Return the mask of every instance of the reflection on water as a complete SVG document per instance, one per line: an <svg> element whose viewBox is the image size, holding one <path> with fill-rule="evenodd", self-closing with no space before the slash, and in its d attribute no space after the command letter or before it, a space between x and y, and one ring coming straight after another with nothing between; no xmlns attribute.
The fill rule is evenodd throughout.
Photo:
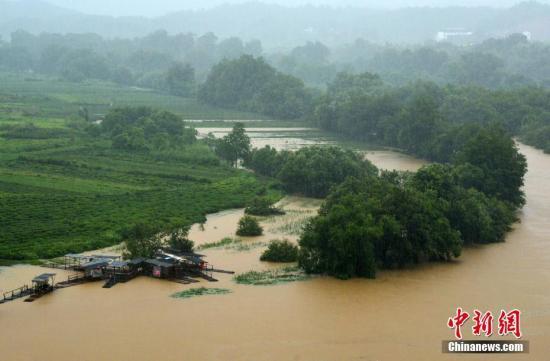
<svg viewBox="0 0 550 361"><path fill-rule="evenodd" d="M323 277L301 282L271 287L254 287L233 284L230 275L219 275L220 282L212 286L233 290L229 295L178 300L168 297L173 293L191 287L147 278L140 278L107 290L99 284L90 284L58 291L31 304L15 302L0 306L0 347L2 360L74 360L78 359L151 360L461 360L465 357L441 354L441 341L452 338L445 322L458 305L466 309L493 310L519 308L524 312L522 325L525 337L531 344L531 354L521 356L522 360L545 360L550 352L550 196L550 156L522 144L521 151L528 156L529 168L525 189L528 202L517 225L505 243L466 250L460 260L447 264L428 264L412 270L381 272L377 280L341 281ZM227 250L222 248L203 251L214 265L240 272L271 267L258 261L262 248L252 248L248 251ZM242 209L209 216L203 232L198 225L192 228L192 237L200 244L233 235ZM415 169L423 163L394 153L374 153L367 156L382 168ZM320 203L297 198L284 199L283 207L294 211L289 217L308 216ZM269 235L259 239L246 239L245 242L256 242L282 236L295 240L293 234L283 234L276 218L262 222ZM502 360L504 356L468 355L468 360ZM0 284L4 283L5 271L0 274ZM28 275L36 273L34 268Z"/></svg>

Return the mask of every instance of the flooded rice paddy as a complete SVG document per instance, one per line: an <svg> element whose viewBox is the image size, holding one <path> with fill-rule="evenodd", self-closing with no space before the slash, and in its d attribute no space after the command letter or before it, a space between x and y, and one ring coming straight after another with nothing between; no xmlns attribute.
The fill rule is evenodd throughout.
<svg viewBox="0 0 550 361"><path fill-rule="evenodd" d="M201 282L198 287L226 289L229 293L180 299L169 296L196 287L141 277L110 289L101 289L101 283L84 285L57 291L31 304L17 301L0 306L0 349L2 360L155 360L471 360L545 360L550 353L550 205L550 156L522 144L521 151L528 157L529 167L525 189L528 202L514 231L509 234L505 243L465 250L459 261L446 264L429 264L410 270L381 272L376 280L359 280L343 281L322 277L274 286L252 286L235 284L231 275L220 274L216 284ZM441 354L441 341L452 338L446 322L458 305L469 311L475 308L495 311L517 308L523 311L523 332L531 344L531 354L519 356L469 355L465 357ZM269 270L280 267L259 261L259 257L269 239L284 238L296 241L298 228L315 213L320 204L318 200L288 197L279 204L287 211L287 215L262 220L265 236L240 240L249 247L237 247L233 244L201 250L213 265L240 273L252 270ZM231 210L208 216L206 224L192 227L191 237L199 246L233 236L243 210ZM394 152L369 152L366 156L381 168L415 170L424 163ZM35 267L19 266L0 270L0 288L18 286L43 270Z"/></svg>
<svg viewBox="0 0 550 361"><path fill-rule="evenodd" d="M247 127L246 129L251 141L253 147L262 148L268 145L278 150L296 150L304 146L337 144L335 139L320 131L312 128L296 127L260 127L256 128L252 127ZM205 137L211 133L215 138L220 138L226 135L231 131L231 127L207 128L198 128L199 137Z"/></svg>

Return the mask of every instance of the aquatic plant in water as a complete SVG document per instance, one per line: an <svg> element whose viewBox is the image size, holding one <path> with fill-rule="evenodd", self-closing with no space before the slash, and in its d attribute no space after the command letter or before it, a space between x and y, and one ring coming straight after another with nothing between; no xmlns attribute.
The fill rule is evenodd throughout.
<svg viewBox="0 0 550 361"><path fill-rule="evenodd" d="M231 290L227 289L215 288L209 288L202 287L198 288L194 288L175 293L169 296L173 298L183 299L201 296L210 295L221 295L231 293Z"/></svg>
<svg viewBox="0 0 550 361"><path fill-rule="evenodd" d="M303 273L298 267L295 266L291 267L287 267L275 270L259 271L251 271L235 276L234 281L239 284L261 286L272 285L307 280L310 276Z"/></svg>
<svg viewBox="0 0 550 361"><path fill-rule="evenodd" d="M265 242L243 242L242 240L228 237L216 242L206 243L201 245L197 247L197 250L201 250L217 248L223 248L227 250L233 250L238 252L242 252L249 251L256 248L263 247L267 245Z"/></svg>
<svg viewBox="0 0 550 361"><path fill-rule="evenodd" d="M195 249L200 250L202 250L214 248L217 248L229 245L235 242L236 240L232 238L228 237L221 240L220 241L207 243L200 245Z"/></svg>

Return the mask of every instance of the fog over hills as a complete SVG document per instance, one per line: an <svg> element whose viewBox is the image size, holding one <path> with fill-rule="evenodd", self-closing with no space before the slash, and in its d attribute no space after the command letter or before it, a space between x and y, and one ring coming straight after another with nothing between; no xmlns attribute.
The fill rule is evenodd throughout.
<svg viewBox="0 0 550 361"><path fill-rule="evenodd" d="M183 0L158 0L153 2L149 0L119 0L115 1L103 0L48 0L49 3L91 14L122 16L145 16L154 17L177 11L186 10L208 9L217 6L227 4L240 4L252 2L248 0ZM349 6L367 8L392 8L432 6L440 7L459 6L471 6L509 7L521 2L517 0L263 0L264 3L288 6L319 5L338 7L344 7Z"/></svg>
<svg viewBox="0 0 550 361"><path fill-rule="evenodd" d="M104 0L79 1L77 7L72 0L49 0L57 5L38 0L0 0L0 33L7 39L12 31L21 29L34 33L46 32L55 33L85 33L92 32L109 37L130 37L141 36L159 29L164 29L170 33L190 33L201 34L212 31L219 37L237 36L246 39L260 38L266 47L289 47L309 41L319 40L329 45L344 42L351 42L358 38L363 38L373 42L418 43L434 40L437 32L449 29L461 29L473 32L476 40L508 34L514 32L530 32L534 40L550 40L550 6L541 2L521 3L510 8L496 7L471 7L472 3L490 5L512 5L517 1L394 1L382 8L383 1L314 1L318 6L306 5L300 6L294 1L280 0L275 4L236 1L232 4L218 5L222 2L217 0L186 2L159 0L154 3L155 12L146 10L153 6L150 1L122 0L116 2L116 6ZM91 15L80 11L122 15L138 14L153 15L183 7L187 9L155 17ZM386 8L398 6L439 5L435 7L415 7L395 9ZM356 8L342 5L360 5L372 7ZM74 7L81 11L65 9L61 5ZM338 7L331 8L325 5L338 3ZM453 7L442 7L446 4L462 5ZM208 9L197 10L200 6Z"/></svg>

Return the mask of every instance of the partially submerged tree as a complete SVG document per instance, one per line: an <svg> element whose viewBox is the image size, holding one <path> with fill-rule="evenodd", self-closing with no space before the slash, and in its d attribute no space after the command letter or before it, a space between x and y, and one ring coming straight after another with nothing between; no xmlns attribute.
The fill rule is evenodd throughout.
<svg viewBox="0 0 550 361"><path fill-rule="evenodd" d="M261 256L260 259L262 261L275 262L287 263L292 262L296 262L298 259L299 247L287 240L274 240L270 242L268 247Z"/></svg>
<svg viewBox="0 0 550 361"><path fill-rule="evenodd" d="M259 236L263 234L263 229L255 218L250 216L245 216L240 219L237 232L235 233L239 236L246 236L250 237Z"/></svg>
<svg viewBox="0 0 550 361"><path fill-rule="evenodd" d="M245 209L245 213L249 215L260 216L281 215L286 213L282 210L273 206L272 202L269 199L260 197L255 197L249 206Z"/></svg>

